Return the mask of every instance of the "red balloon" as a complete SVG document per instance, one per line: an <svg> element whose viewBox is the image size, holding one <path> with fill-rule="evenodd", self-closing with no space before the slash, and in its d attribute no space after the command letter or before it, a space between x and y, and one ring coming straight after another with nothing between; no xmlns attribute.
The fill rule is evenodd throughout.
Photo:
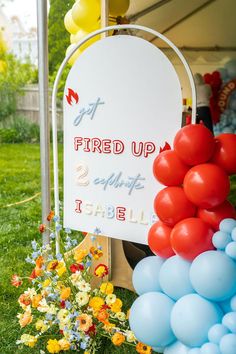
<svg viewBox="0 0 236 354"><path fill-rule="evenodd" d="M187 173L185 177L183 186L186 195L189 200L196 205L202 208L210 209L222 204L225 199L226 199L230 189L230 183L229 178L223 169L218 166L214 164L206 163L208 164L203 164L192 167Z"/></svg>
<svg viewBox="0 0 236 354"><path fill-rule="evenodd" d="M149 231L148 236L148 243L151 250L154 254L159 256L163 258L168 258L174 255L175 254L171 246L170 241L170 236L172 229L161 221L157 221L157 222L153 224Z"/></svg>
<svg viewBox="0 0 236 354"><path fill-rule="evenodd" d="M184 177L186 173L189 169L189 166L185 165L178 156L174 150L166 150L168 151L164 151L158 155L154 161L153 168L153 172L156 179L161 183L167 186L177 186L182 184L183 182Z"/></svg>
<svg viewBox="0 0 236 354"><path fill-rule="evenodd" d="M209 129L202 124L192 124L188 125L179 130L175 137L174 142L174 149L182 161L186 164L191 166L199 164L206 162L210 159L214 152L215 144L213 135Z"/></svg>
<svg viewBox="0 0 236 354"><path fill-rule="evenodd" d="M231 175L236 173L236 134L224 133L225 134L221 134L215 138L216 144L215 150L211 160L214 163L218 165L225 170L227 174Z"/></svg>
<svg viewBox="0 0 236 354"><path fill-rule="evenodd" d="M199 218L190 218L183 220L176 224L171 233L171 243L172 247L176 254L187 260L191 261L197 256L203 252L214 249L212 242L212 237L214 233L213 229L209 225Z"/></svg>
<svg viewBox="0 0 236 354"><path fill-rule="evenodd" d="M223 203L216 207L211 209L203 209L199 208L197 214L197 216L207 223L208 224L215 230L219 230L219 225L222 220L226 218L235 218L236 214L234 207L230 202L226 200Z"/></svg>
<svg viewBox="0 0 236 354"><path fill-rule="evenodd" d="M196 212L196 208L187 198L182 187L172 187L167 187L160 191L157 195L154 201L154 209L159 219L165 223L170 226L174 226L178 222L183 219L194 216Z"/></svg>

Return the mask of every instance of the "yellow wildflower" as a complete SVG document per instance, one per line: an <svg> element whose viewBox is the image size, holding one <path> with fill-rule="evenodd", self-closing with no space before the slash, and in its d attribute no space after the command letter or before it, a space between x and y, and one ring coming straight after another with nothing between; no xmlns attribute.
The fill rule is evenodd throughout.
<svg viewBox="0 0 236 354"><path fill-rule="evenodd" d="M125 341L125 336L123 334L116 332L112 337L112 343L116 346L121 346L124 341Z"/></svg>
<svg viewBox="0 0 236 354"><path fill-rule="evenodd" d="M107 305L109 306L114 303L115 303L116 299L117 298L115 294L110 294L108 295L107 295L105 300L106 300Z"/></svg>
<svg viewBox="0 0 236 354"><path fill-rule="evenodd" d="M57 260L53 260L49 262L47 266L47 270L50 271L55 270L57 267L59 263L59 261Z"/></svg>
<svg viewBox="0 0 236 354"><path fill-rule="evenodd" d="M100 289L101 292L107 295L112 294L114 290L114 287L112 283L108 282L105 282L101 284Z"/></svg>
<svg viewBox="0 0 236 354"><path fill-rule="evenodd" d="M46 279L42 284L43 289L44 288L47 287L51 284L51 280L50 279Z"/></svg>
<svg viewBox="0 0 236 354"><path fill-rule="evenodd" d="M43 332L48 331L46 330L50 327L44 323L44 321L39 319L35 324L36 330L37 330L43 333Z"/></svg>
<svg viewBox="0 0 236 354"><path fill-rule="evenodd" d="M89 304L90 307L95 311L99 311L104 304L104 300L100 297L92 297L94 298L90 299Z"/></svg>
<svg viewBox="0 0 236 354"><path fill-rule="evenodd" d="M33 348L37 342L37 338L31 335L27 334L23 334L20 339L21 343L22 343L27 346Z"/></svg>
<svg viewBox="0 0 236 354"><path fill-rule="evenodd" d="M57 268L56 269L57 273L59 277L63 275L66 271L66 267L64 261L60 261L58 264Z"/></svg>
<svg viewBox="0 0 236 354"><path fill-rule="evenodd" d="M37 308L38 307L41 300L42 300L42 295L40 294L38 294L34 296L32 300L32 306L33 308Z"/></svg>
<svg viewBox="0 0 236 354"><path fill-rule="evenodd" d="M122 302L118 297L115 302L110 305L111 309L111 311L116 313L121 311L122 306L123 304Z"/></svg>
<svg viewBox="0 0 236 354"><path fill-rule="evenodd" d="M55 339L49 339L47 343L47 349L49 353L59 353L61 349L59 342Z"/></svg>
<svg viewBox="0 0 236 354"><path fill-rule="evenodd" d="M71 292L71 288L69 287L62 289L60 296L61 300L67 300L70 296Z"/></svg>
<svg viewBox="0 0 236 354"><path fill-rule="evenodd" d="M33 316L31 315L31 311L32 310L28 309L22 314L18 314L17 316L19 320L19 323L22 328L31 323L33 319Z"/></svg>
<svg viewBox="0 0 236 354"><path fill-rule="evenodd" d="M97 248L93 247L91 247L90 250L91 256L92 254L93 259L97 260L101 257L103 256L103 252Z"/></svg>
<svg viewBox="0 0 236 354"><path fill-rule="evenodd" d="M149 346L140 342L136 345L136 351L140 354L151 354L152 352L152 348Z"/></svg>
<svg viewBox="0 0 236 354"><path fill-rule="evenodd" d="M58 342L61 348L61 350L62 350L66 351L70 349L70 343L67 339L63 338L58 341Z"/></svg>
<svg viewBox="0 0 236 354"><path fill-rule="evenodd" d="M74 258L77 263L81 263L83 260L88 254L87 250L76 249L74 253Z"/></svg>
<svg viewBox="0 0 236 354"><path fill-rule="evenodd" d="M85 332L87 332L92 325L92 317L89 315L85 314L81 314L81 315L77 317L77 319L79 322L79 329Z"/></svg>
<svg viewBox="0 0 236 354"><path fill-rule="evenodd" d="M125 321L126 320L126 316L124 312L117 312L116 314L116 318L120 321Z"/></svg>

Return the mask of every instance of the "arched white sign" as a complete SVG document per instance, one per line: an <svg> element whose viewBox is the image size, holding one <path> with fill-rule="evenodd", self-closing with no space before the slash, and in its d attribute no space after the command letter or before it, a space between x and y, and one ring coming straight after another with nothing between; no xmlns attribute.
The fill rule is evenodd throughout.
<svg viewBox="0 0 236 354"><path fill-rule="evenodd" d="M166 56L156 47L147 41L137 37L125 35L119 35L102 39L85 50L73 66L66 81L64 97L64 227L93 233L95 228L100 229L102 235L147 244L147 231L156 218L153 209L153 201L158 191L163 187L153 178L152 167L153 161L166 142L171 143L176 132L181 127L182 107L182 99L180 82L174 68Z"/></svg>

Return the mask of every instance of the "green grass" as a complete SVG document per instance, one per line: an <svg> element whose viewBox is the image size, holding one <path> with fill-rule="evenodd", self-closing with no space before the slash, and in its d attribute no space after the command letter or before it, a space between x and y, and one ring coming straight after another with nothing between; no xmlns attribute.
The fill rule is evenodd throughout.
<svg viewBox="0 0 236 354"><path fill-rule="evenodd" d="M31 253L30 241L36 238L40 239L41 236L37 230L38 226L41 222L41 197L39 196L29 202L8 207L8 205L27 199L39 192L41 188L40 181L40 154L39 145L21 144L6 144L0 146L0 164L1 168L0 173L0 262L1 266L0 277L0 306L1 310L0 321L0 354L15 354L39 353L39 349L29 349L25 347L21 350L18 349L15 343L19 337L20 329L16 315L20 308L18 305L17 300L22 291L21 287L17 289L11 286L10 281L11 275L15 273L22 275L31 273L31 267L26 264L25 259L27 254ZM98 354L109 354L118 353L128 354L136 353L135 349L127 347L115 348L108 340L104 340ZM129 308L135 298L134 294L126 290L122 290L118 289L119 295L122 299L126 308ZM59 156L60 166L62 166L62 149L60 146Z"/></svg>

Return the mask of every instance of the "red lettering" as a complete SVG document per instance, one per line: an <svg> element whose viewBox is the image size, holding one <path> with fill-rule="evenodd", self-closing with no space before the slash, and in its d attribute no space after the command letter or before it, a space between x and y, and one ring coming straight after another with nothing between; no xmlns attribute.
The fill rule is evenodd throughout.
<svg viewBox="0 0 236 354"><path fill-rule="evenodd" d="M102 152L101 147L101 140L98 138L92 138L91 141L91 151L94 152L96 151L100 153Z"/></svg>
<svg viewBox="0 0 236 354"><path fill-rule="evenodd" d="M84 138L85 146L83 150L85 151L83 152L90 152L89 144L90 140L90 138Z"/></svg>
<svg viewBox="0 0 236 354"><path fill-rule="evenodd" d="M83 141L82 137L75 137L74 140L74 148L77 152L78 151L78 147L82 145L82 139Z"/></svg>
<svg viewBox="0 0 236 354"><path fill-rule="evenodd" d="M124 149L124 143L120 140L114 140L113 143L113 153L115 154L119 154L123 153Z"/></svg>
<svg viewBox="0 0 236 354"><path fill-rule="evenodd" d="M151 153L155 152L156 148L154 143L152 142L145 142L144 147L144 157L147 158L149 154L153 154Z"/></svg>
<svg viewBox="0 0 236 354"><path fill-rule="evenodd" d="M117 207L116 210L116 219L121 221L125 221L125 214L126 208L122 207Z"/></svg>
<svg viewBox="0 0 236 354"><path fill-rule="evenodd" d="M137 143L133 141L132 144L132 154L136 157L137 157L141 156L143 151L144 145L142 142L139 142L138 146L138 150L137 147Z"/></svg>
<svg viewBox="0 0 236 354"><path fill-rule="evenodd" d="M102 145L103 153L111 153L111 140L109 139L103 139L102 141Z"/></svg>
<svg viewBox="0 0 236 354"><path fill-rule="evenodd" d="M80 200L75 200L76 205L75 212L77 213L81 213L81 207L82 201Z"/></svg>

